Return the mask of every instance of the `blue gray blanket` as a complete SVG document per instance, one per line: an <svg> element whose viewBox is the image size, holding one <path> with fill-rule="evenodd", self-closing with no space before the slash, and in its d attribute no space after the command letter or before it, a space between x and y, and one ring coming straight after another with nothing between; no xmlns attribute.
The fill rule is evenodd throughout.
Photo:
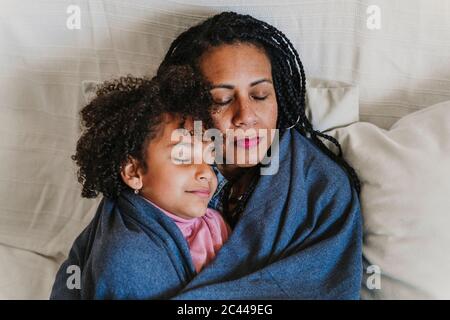
<svg viewBox="0 0 450 320"><path fill-rule="evenodd" d="M359 202L356 194L343 170L314 146L309 140L292 130L287 130L280 139L280 165L278 173L274 175L261 176L244 212L228 240L221 249L215 259L197 275L194 270L187 243L179 229L171 219L140 197L131 192L126 192L115 200L103 199L93 220L75 241L68 258L59 269L51 294L51 299L305 299L359 299L362 274L362 229ZM73 266L77 266L81 272L78 287L73 286L74 277Z"/></svg>

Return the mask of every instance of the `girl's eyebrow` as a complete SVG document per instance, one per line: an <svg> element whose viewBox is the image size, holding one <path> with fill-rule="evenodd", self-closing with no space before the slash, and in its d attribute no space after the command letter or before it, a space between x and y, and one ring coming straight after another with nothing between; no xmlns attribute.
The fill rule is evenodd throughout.
<svg viewBox="0 0 450 320"><path fill-rule="evenodd" d="M188 147L192 147L193 144L192 143L184 142L172 142L165 147L170 148L177 146Z"/></svg>
<svg viewBox="0 0 450 320"><path fill-rule="evenodd" d="M226 84L220 84L216 85L213 85L211 89L211 90L213 89L220 88L227 89L231 90L235 88L235 86L234 85ZM268 83L272 84L272 82L270 79L264 78L252 82L251 84L250 82L250 87L252 87L264 82L268 82Z"/></svg>

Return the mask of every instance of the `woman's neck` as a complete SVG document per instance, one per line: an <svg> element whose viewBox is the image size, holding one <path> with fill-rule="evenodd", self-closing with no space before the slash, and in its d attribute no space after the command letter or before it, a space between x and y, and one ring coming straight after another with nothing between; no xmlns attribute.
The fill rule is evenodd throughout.
<svg viewBox="0 0 450 320"><path fill-rule="evenodd" d="M229 165L218 165L218 168L227 180L232 183L227 195L223 204L223 208L225 215L229 216L231 220L233 220L240 201L245 194L249 188L253 179L255 174L258 174L258 166L249 167L245 168L239 167L232 167Z"/></svg>
<svg viewBox="0 0 450 320"><path fill-rule="evenodd" d="M259 166L245 167L240 167L228 165L217 165L219 170L226 179L226 180L231 182L235 187L235 192L241 193L242 190L246 191L245 190L248 185L251 181L253 176L258 173Z"/></svg>
<svg viewBox="0 0 450 320"><path fill-rule="evenodd" d="M247 172L252 168L246 168L230 165L228 165L218 164L217 167L223 176L229 181L236 181Z"/></svg>

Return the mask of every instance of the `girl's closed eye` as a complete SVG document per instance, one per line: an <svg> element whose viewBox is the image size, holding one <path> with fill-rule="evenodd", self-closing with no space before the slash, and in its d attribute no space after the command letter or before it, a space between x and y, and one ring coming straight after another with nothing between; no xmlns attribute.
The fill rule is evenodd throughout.
<svg viewBox="0 0 450 320"><path fill-rule="evenodd" d="M179 143L173 147L174 149L172 153L171 154L171 159L173 163L178 165L181 164L188 164L192 163L192 149L190 144L183 143Z"/></svg>
<svg viewBox="0 0 450 320"><path fill-rule="evenodd" d="M182 159L174 158L173 161L174 159L174 164L180 165L185 164L189 164L191 163L191 159Z"/></svg>

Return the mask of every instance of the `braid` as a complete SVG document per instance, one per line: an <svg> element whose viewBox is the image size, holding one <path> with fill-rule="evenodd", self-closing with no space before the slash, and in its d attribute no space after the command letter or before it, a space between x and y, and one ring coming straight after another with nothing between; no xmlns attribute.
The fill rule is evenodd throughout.
<svg viewBox="0 0 450 320"><path fill-rule="evenodd" d="M343 158L341 146L335 138L315 130L307 117L305 112L306 82L305 72L299 54L291 42L282 31L267 23L254 18L249 15L244 15L232 12L223 12L212 17L180 34L172 43L158 71L164 70L164 65L177 64L188 64L197 69L201 56L212 47L219 46L223 44L244 43L250 43L264 50L270 59L272 66L272 73L279 109L277 123L277 128L283 130L295 123L294 128L302 135L309 139L327 155L344 169L358 194L360 193L360 182L355 171ZM320 138L327 140L334 144L338 149L337 155L328 148Z"/></svg>

